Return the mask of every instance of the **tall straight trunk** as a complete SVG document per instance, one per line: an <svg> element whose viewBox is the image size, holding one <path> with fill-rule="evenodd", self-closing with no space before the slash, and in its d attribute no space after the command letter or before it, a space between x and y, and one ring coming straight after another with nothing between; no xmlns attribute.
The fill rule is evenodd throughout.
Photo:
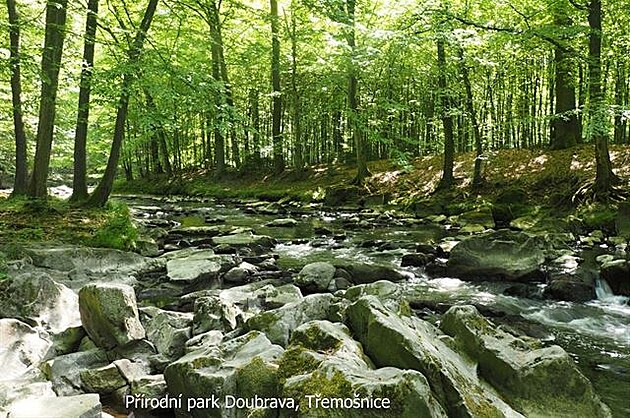
<svg viewBox="0 0 630 418"><path fill-rule="evenodd" d="M92 76L92 70L94 63L95 39L97 24L98 4L99 0L89 0L88 4L85 35L83 60L80 84L78 111L74 144L74 160L73 191L70 201L82 201L88 198L88 194L86 178L87 165L86 148L90 103L91 82Z"/></svg>
<svg viewBox="0 0 630 418"><path fill-rule="evenodd" d="M27 166L27 153L26 138L22 113L20 54L20 22L19 15L16 8L15 0L7 0L8 15L9 19L11 82L13 114L15 140L16 159L15 166L16 166L13 194L14 196L27 194L28 179Z"/></svg>
<svg viewBox="0 0 630 418"><path fill-rule="evenodd" d="M451 113L451 100L450 95L447 91L447 68L445 50L445 42L443 34L438 34L437 43L438 81L440 110L444 131L444 152L443 171L441 179L438 185L438 189L448 189L452 187L454 183L454 177L453 173L455 146L453 134L453 121Z"/></svg>
<svg viewBox="0 0 630 418"><path fill-rule="evenodd" d="M112 189L117 169L125 132L125 125L127 114L131 89L135 76L130 69L124 74L121 89L121 94L118 105L114 131L114 136L105 172L97 187L89 198L87 203L91 206L96 206L100 207L104 206L108 199ZM128 53L127 68L132 68L139 60L145 40L158 4L158 0L149 0L147 7L133 42Z"/></svg>
<svg viewBox="0 0 630 418"><path fill-rule="evenodd" d="M551 122L551 139L550 144L552 149L563 149L575 146L579 141L580 132L578 116L576 107L575 84L575 78L572 70L573 64L572 55L568 49L560 45L556 45L554 56L555 72L555 114ZM566 13L564 8L560 8L555 13L554 19L557 26L569 28L571 25L571 20Z"/></svg>
<svg viewBox="0 0 630 418"><path fill-rule="evenodd" d="M208 19L212 44L211 46L212 64L212 76L217 86L222 86L215 91L215 114L213 131L215 143L215 175L222 176L225 171L225 140L223 134L222 127L224 119L225 86L221 72L221 53L222 41L220 31L220 24L218 7L215 1L211 1Z"/></svg>
<svg viewBox="0 0 630 418"><path fill-rule="evenodd" d="M590 107L589 112L590 120L589 132L592 140L595 144L596 170L596 176L593 191L598 198L607 199L610 194L617 179L612 170L608 147L609 124L607 111L605 107L604 96L602 89L601 62L602 30L602 17L601 0L590 0L588 18L590 30L589 35L589 57L588 61L589 71L589 91Z"/></svg>
<svg viewBox="0 0 630 418"><path fill-rule="evenodd" d="M350 57L348 65L348 93L349 120L352 131L354 142L357 164L357 173L353 181L356 184L361 185L370 174L367 165L364 140L360 123L358 92L358 80L356 74L355 60L356 46L356 29L355 24L356 0L347 0L346 5L346 15L348 26L347 41L350 52Z"/></svg>
<svg viewBox="0 0 630 418"><path fill-rule="evenodd" d="M67 7L67 0L48 0L46 8L46 24L44 48L42 54L41 72L42 76L38 127L36 139L36 151L33 170L28 191L31 197L45 197L47 193L47 181L53 138L56 109L56 102L58 86L58 82L65 32L65 27Z"/></svg>
<svg viewBox="0 0 630 418"><path fill-rule="evenodd" d="M482 139L477 119L476 113L474 109L474 100L468 70L465 61L463 47L458 47L458 54L460 70L464 84L466 93L466 102L465 100L466 109L471 121L473 131L475 148L476 155L473 174L472 184L473 188L478 188L483 184L482 169L482 160L483 148Z"/></svg>
<svg viewBox="0 0 630 418"><path fill-rule="evenodd" d="M291 82L292 104L293 149L293 164L296 171L300 172L304 169L303 151L303 147L301 135L301 100L298 89L297 46L297 24L295 14L295 0L292 5L291 25L289 29L291 42Z"/></svg>
<svg viewBox="0 0 630 418"><path fill-rule="evenodd" d="M274 169L277 174L284 171L285 165L283 153L283 137L281 129L282 117L282 95L280 81L280 48L277 0L270 0L272 43L271 75L272 81L272 127L273 149Z"/></svg>

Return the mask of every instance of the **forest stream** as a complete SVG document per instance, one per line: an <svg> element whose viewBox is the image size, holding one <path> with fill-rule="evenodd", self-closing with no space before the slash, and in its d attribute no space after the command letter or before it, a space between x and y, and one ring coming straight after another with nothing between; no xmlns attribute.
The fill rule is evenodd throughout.
<svg viewBox="0 0 630 418"><path fill-rule="evenodd" d="M614 296L604 281L596 280L597 298L584 303L557 301L506 295L506 291L513 283L489 282L470 282L426 272L424 267L401 267L402 256L416 250L418 246L440 243L444 249L458 240L459 228L447 224L416 224L411 226L404 217L392 212L349 208L332 211L320 207L300 208L243 201L227 203L192 201L165 202L162 198L140 197L117 197L128 204L137 220L147 226L167 225L171 228L197 227L212 223L253 230L254 234L270 236L279 241L272 251L281 270L297 272L306 264L314 262L356 262L388 266L408 277L401 284L416 315L433 323L439 323L441 313L455 304L472 304L493 320L541 340L546 345L557 344L566 350L577 363L580 369L592 382L596 391L616 416L630 416L630 308L627 297ZM582 249L575 243L575 258L569 257L561 268L569 270L577 267L576 259L582 258L586 266L609 248ZM273 221L287 218L298 221L287 226L273 226ZM196 245L194 240L182 240L179 245ZM158 296L159 304L167 303ZM151 303L150 298L143 303Z"/></svg>

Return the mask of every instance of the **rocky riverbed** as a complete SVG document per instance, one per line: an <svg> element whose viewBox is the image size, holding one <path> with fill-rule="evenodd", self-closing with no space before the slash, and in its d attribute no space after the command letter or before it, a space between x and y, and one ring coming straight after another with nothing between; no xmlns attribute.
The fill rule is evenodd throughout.
<svg viewBox="0 0 630 418"><path fill-rule="evenodd" d="M144 416L242 417L249 416L313 416L588 417L628 416L630 391L630 278L625 230L614 233L542 226L531 219L520 219L503 229L498 228L491 212L484 207L451 217L443 215L416 216L380 209L338 208L334 210L289 202L170 200L137 197L125 198L145 238L137 245L139 254L103 249L39 246L28 247L25 258L11 262L9 278L0 283L0 363L5 371L0 379L0 417L102 417L103 411Z"/></svg>

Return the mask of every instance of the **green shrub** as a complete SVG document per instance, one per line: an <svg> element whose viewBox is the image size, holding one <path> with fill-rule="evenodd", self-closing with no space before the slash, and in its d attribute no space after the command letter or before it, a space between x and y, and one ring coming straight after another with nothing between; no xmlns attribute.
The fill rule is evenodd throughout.
<svg viewBox="0 0 630 418"><path fill-rule="evenodd" d="M130 212L127 206L121 203L110 203L107 208L108 212L108 217L103 227L96 231L94 235L90 241L90 245L98 247L105 247L123 250L133 250L138 234L136 229L132 222Z"/></svg>

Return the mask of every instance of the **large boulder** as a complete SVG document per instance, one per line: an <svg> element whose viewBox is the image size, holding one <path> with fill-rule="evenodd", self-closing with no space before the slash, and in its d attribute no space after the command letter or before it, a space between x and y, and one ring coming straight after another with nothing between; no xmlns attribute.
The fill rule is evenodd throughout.
<svg viewBox="0 0 630 418"><path fill-rule="evenodd" d="M327 291L335 276L336 269L332 264L325 262L316 262L305 265L294 279L295 284L301 288L313 292L323 292Z"/></svg>
<svg viewBox="0 0 630 418"><path fill-rule="evenodd" d="M147 339L154 344L158 352L169 359L179 358L184 354L186 341L190 338L192 334L191 330L193 315L189 313L167 311L154 307L149 307L145 308L140 308L140 318L145 328Z"/></svg>
<svg viewBox="0 0 630 418"><path fill-rule="evenodd" d="M40 247L28 248L26 251L31 258L34 266L67 272L74 270L85 271L96 273L119 272L134 272L149 269L155 263L151 260L135 253L103 248L95 248L71 246L57 246L53 247Z"/></svg>
<svg viewBox="0 0 630 418"><path fill-rule="evenodd" d="M47 356L51 354L51 349L53 344L46 333L39 331L27 324L16 319L11 319L5 318L0 320L0 370L2 370L0 381L10 381L19 378L27 373L30 369L38 366Z"/></svg>
<svg viewBox="0 0 630 418"><path fill-rule="evenodd" d="M170 396L175 397L182 395L182 409L176 411L178 416L199 418L214 417L246 417L252 411L230 407L225 401L227 394L236 398L272 398L278 396L277 362L284 352L282 348L271 343L262 333L254 331L217 345L206 346L191 352L168 366L164 374ZM217 404L198 404L196 400L214 399L218 400Z"/></svg>
<svg viewBox="0 0 630 418"><path fill-rule="evenodd" d="M454 277L472 280L491 280L518 281L539 280L543 278L541 268L545 260L545 254L542 240L522 232L506 230L502 230L491 233L475 236L465 239L452 248L447 265L447 275Z"/></svg>
<svg viewBox="0 0 630 418"><path fill-rule="evenodd" d="M588 380L584 377L568 354L558 346L539 348L533 342L517 338L497 328L477 312L475 306L453 306L442 318L441 329L456 339L462 349L478 362L478 372L507 398L512 405L526 416L601 417L611 417L610 411L598 398Z"/></svg>
<svg viewBox="0 0 630 418"><path fill-rule="evenodd" d="M352 338L347 327L342 324L325 321L313 321L302 325L296 329L291 338L291 344L280 361L279 376L285 379L282 390L283 396L300 400L300 416L308 417L339 416L339 411L343 411L344 417L359 417L370 416L375 413L384 417L447 417L432 393L426 379L420 372L389 367L374 370L372 362L363 353L361 345ZM331 410L317 408L312 400L308 402L308 396L315 394L338 401L345 399L387 399L387 407L378 409L363 406Z"/></svg>
<svg viewBox="0 0 630 418"><path fill-rule="evenodd" d="M48 381L43 373L39 369L31 367L26 373L15 379L9 380L0 379L0 417L4 417L11 405L15 402L29 398L52 397L57 396L52 388L52 383Z"/></svg>
<svg viewBox="0 0 630 418"><path fill-rule="evenodd" d="M82 394L74 396L30 398L25 399L12 405L6 418L49 418L53 416L56 418L102 418L102 406L100 402L98 394Z"/></svg>
<svg viewBox="0 0 630 418"><path fill-rule="evenodd" d="M213 251L209 250L203 250L191 253L188 257L180 257L169 260L166 265L168 278L172 281L187 284L189 284L201 281L210 282L217 280L220 272L227 271L236 265L234 258L230 256L220 255L215 255Z"/></svg>
<svg viewBox="0 0 630 418"><path fill-rule="evenodd" d="M609 285L614 294L619 295L630 296L630 261L621 259L617 259L604 263L601 268L601 276Z"/></svg>
<svg viewBox="0 0 630 418"><path fill-rule="evenodd" d="M317 294L307 296L302 299L292 303L287 304L279 308L260 313L252 317L246 322L245 326L247 330L256 330L264 332L272 343L286 347L293 331L295 329L302 324L314 320L324 320L330 317L333 298L332 294Z"/></svg>
<svg viewBox="0 0 630 418"><path fill-rule="evenodd" d="M133 287L119 284L97 283L84 286L79 293L79 307L82 324L90 338L98 347L111 348L118 346L123 346L131 342L145 338L145 331L140 321Z"/></svg>
<svg viewBox="0 0 630 418"><path fill-rule="evenodd" d="M194 315L192 327L192 331L193 335L201 334L211 330L232 331L237 327L237 323L240 311L234 304L216 295L214 296L208 296L197 298L194 305Z"/></svg>
<svg viewBox="0 0 630 418"><path fill-rule="evenodd" d="M254 249L257 247L264 249L272 249L275 245L275 240L269 236L261 235L255 235L250 232L246 233L241 233L216 237L212 238L212 243L215 245L226 245L237 248L246 247Z"/></svg>
<svg viewBox="0 0 630 418"><path fill-rule="evenodd" d="M595 286L593 281L589 281L584 279L578 275L574 274L559 274L551 277L547 286L543 291L543 295L548 298L567 301L583 302L591 300L596 297Z"/></svg>
<svg viewBox="0 0 630 418"><path fill-rule="evenodd" d="M77 395L84 392L85 387L82 383L81 377L81 373L87 370L105 366L109 363L106 351L97 348L90 350L73 353L56 357L48 361L40 367L46 376L52 383L55 393L61 396Z"/></svg>
<svg viewBox="0 0 630 418"><path fill-rule="evenodd" d="M115 364L112 363L105 366L82 370L80 373L81 380L87 391L106 395L114 392L122 387L127 385L127 381L123 377L119 369Z"/></svg>
<svg viewBox="0 0 630 418"><path fill-rule="evenodd" d="M350 277L350 281L355 284L363 284L370 283L381 280L387 280L393 282L403 281L408 278L408 277L392 267L383 265L354 262L337 262L335 266L346 271Z"/></svg>
<svg viewBox="0 0 630 418"><path fill-rule="evenodd" d="M48 274L37 274L28 272L16 276L9 280L0 283L3 288L0 292L0 317L20 317L29 319L53 333L60 333L69 328L76 327L81 325L78 306L78 297L75 292L64 285L56 282Z"/></svg>
<svg viewBox="0 0 630 418"><path fill-rule="evenodd" d="M362 344L366 352L378 367L394 367L419 371L426 377L434 395L449 416L456 417L502 416L521 416L502 400L498 393L478 379L477 375L464 358L443 342L437 329L428 323L414 317L400 317L387 309L372 295L360 299L346 309L347 321L355 336Z"/></svg>

